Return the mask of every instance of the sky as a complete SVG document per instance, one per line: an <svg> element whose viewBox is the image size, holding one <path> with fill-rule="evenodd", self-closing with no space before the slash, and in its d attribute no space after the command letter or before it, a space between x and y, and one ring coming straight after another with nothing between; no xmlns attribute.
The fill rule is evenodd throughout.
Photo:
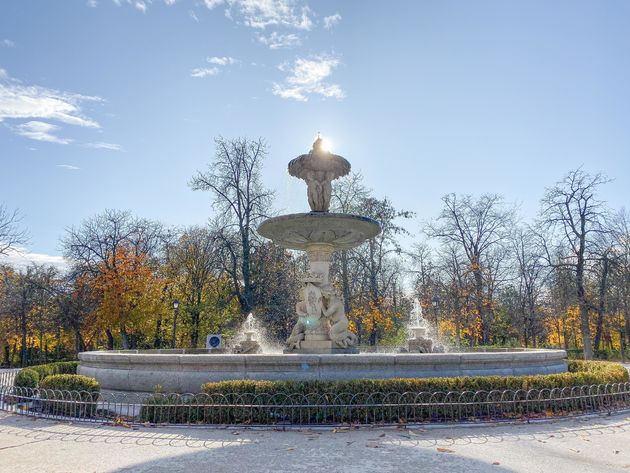
<svg viewBox="0 0 630 473"><path fill-rule="evenodd" d="M19 258L59 264L64 230L108 208L127 209L140 216L179 226L204 224L212 214L209 193L193 192L187 184L195 171L206 169L214 154L214 136L264 138L270 151L263 170L264 182L277 192L275 207L284 213L308 210L304 183L288 176L287 161L308 151L318 131L332 143L333 151L347 158L378 197L389 197L396 207L416 212L416 219L404 223L413 235L419 235L422 222L438 216L443 195L453 192L464 194L498 193L518 205L525 220L535 217L543 191L579 165L589 172L603 172L615 180L604 187L601 195L614 209L630 204L630 1L529 1L239 0L5 0L0 3L0 203L19 209L31 238Z"/></svg>

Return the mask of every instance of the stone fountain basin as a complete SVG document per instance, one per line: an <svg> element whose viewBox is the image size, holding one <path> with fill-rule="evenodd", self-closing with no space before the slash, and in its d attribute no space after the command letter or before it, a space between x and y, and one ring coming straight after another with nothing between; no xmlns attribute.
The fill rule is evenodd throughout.
<svg viewBox="0 0 630 473"><path fill-rule="evenodd" d="M307 250L309 245L315 243L326 243L332 245L337 250L350 249L379 234L381 226L374 220L367 217L350 214L322 212L311 212L285 215L268 219L258 227L258 233L285 248L299 250Z"/></svg>
<svg viewBox="0 0 630 473"><path fill-rule="evenodd" d="M503 376L563 373L567 371L566 351L562 350L530 350L506 352L440 353L416 354L336 354L332 355L290 354L256 354L246 355L224 354L190 354L183 350L96 351L80 353L78 373L96 378L103 389L120 391L153 392L155 385L160 385L163 392L190 393L200 392L202 384L212 381L235 380L334 380L474 376L498 375Z"/></svg>

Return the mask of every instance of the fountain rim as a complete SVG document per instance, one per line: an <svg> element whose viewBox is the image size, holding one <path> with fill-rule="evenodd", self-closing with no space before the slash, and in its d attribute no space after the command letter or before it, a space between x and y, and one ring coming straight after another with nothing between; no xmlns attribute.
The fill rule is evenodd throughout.
<svg viewBox="0 0 630 473"><path fill-rule="evenodd" d="M80 364L77 373L97 378L103 389L142 392L153 392L154 386L159 385L169 392L195 392L203 383L232 380L292 380L299 381L316 380L327 381L357 379L418 378L499 375L503 376L563 373L567 371L566 351L559 349L537 349L530 351L488 352L406 353L314 354L237 354L208 353L200 354L157 353L145 350L83 352L79 354Z"/></svg>
<svg viewBox="0 0 630 473"><path fill-rule="evenodd" d="M348 213L326 212L311 211L311 212L287 214L269 218L261 223L257 228L257 232L264 237L269 239L286 248L300 250L306 250L309 245L315 243L329 243L337 250L354 248L366 240L376 237L382 231L379 223L370 217ZM288 241L276 234L272 230L284 227L286 232L293 232L299 230L307 223L311 224L316 223L321 226L320 231L332 230L345 224L348 231L356 231L356 241L341 243L323 241L316 239L305 242ZM360 228L352 228L352 224L357 224ZM326 229L325 222L329 223L330 227Z"/></svg>
<svg viewBox="0 0 630 473"><path fill-rule="evenodd" d="M542 353L558 355L562 354L566 356L566 350L558 348L523 348L515 347L513 348L505 348L487 349L471 351L456 351L428 353L365 352L350 354L315 354L281 353L244 354L224 353L217 352L212 349L200 348L134 349L104 350L95 350L80 352L79 359L93 355L100 356L104 354L119 355L167 355L190 356L212 356L213 359L221 357L310 357L330 357L334 358L343 357L348 357L353 358L360 357L373 356L386 357L391 356L414 357L418 356L425 357L439 357L467 355L507 354L518 353ZM189 350L193 350L198 351L195 353L185 353Z"/></svg>

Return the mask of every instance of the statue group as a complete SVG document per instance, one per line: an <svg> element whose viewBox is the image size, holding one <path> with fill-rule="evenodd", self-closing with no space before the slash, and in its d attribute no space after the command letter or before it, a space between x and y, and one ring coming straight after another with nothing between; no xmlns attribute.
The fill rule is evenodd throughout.
<svg viewBox="0 0 630 473"><path fill-rule="evenodd" d="M303 279L304 285L300 291L300 299L296 306L298 320L287 340L288 350L299 350L307 335L312 339L331 340L338 348L348 348L357 344L357 336L349 330L349 322L345 313L343 298L337 289L328 284L322 284L318 282L318 274L313 277Z"/></svg>

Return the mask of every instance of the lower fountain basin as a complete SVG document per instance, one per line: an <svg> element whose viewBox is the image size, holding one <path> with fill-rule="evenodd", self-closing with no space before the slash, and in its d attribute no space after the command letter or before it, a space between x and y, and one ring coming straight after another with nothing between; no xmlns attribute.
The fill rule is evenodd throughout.
<svg viewBox="0 0 630 473"><path fill-rule="evenodd" d="M97 351L80 353L78 373L96 378L103 389L120 391L151 392L159 384L163 392L190 393L200 392L202 384L212 381L235 380L335 380L475 376L499 375L503 376L563 373L567 371L566 351L562 350L533 350L508 352L399 354L380 353L374 354L337 354L333 355L289 354L280 355L270 354L237 355L233 354L190 354L182 350L128 351Z"/></svg>

